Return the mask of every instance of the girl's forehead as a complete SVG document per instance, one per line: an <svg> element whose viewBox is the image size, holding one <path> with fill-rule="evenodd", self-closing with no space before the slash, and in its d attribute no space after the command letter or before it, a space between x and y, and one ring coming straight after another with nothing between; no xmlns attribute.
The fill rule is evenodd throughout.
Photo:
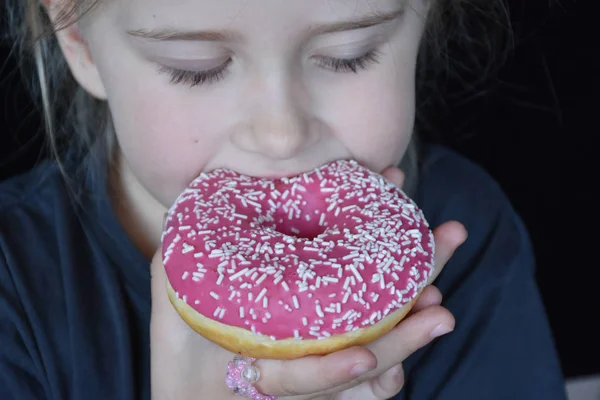
<svg viewBox="0 0 600 400"><path fill-rule="evenodd" d="M175 0L120 0L114 4L119 4L119 14L125 21L148 24L169 23L192 28L199 25L223 28L228 27L240 27L257 25L266 30L271 26L307 23L314 24L321 24L346 20L353 20L374 14L393 12L406 4L409 0Z"/></svg>

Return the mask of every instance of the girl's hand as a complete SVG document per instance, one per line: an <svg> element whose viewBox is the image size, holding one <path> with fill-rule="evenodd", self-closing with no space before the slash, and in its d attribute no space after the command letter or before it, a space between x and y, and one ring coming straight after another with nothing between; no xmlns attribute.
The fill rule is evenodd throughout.
<svg viewBox="0 0 600 400"><path fill-rule="evenodd" d="M261 370L261 377L256 386L261 393L292 399L362 399L366 400L385 399L392 397L400 391L403 385L402 363L408 356L429 343L436 337L451 331L454 326L454 317L440 305L441 293L431 285L425 289L409 315L389 333L367 346L350 348L324 356L310 356L288 361L274 360L259 360L254 364ZM166 292L166 279L160 251L155 256L152 263L151 370L152 400L189 399L241 399L229 390L225 383L226 365L235 356L196 333L181 319L168 299ZM455 250L466 238L465 229L459 224L451 221L434 230L436 245L436 268L430 282L434 280ZM394 167L383 174L393 182L402 185L402 173Z"/></svg>

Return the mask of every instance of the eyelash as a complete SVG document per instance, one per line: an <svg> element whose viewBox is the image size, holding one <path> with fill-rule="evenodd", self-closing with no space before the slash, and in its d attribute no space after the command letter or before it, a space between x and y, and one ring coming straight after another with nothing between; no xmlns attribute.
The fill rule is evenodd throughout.
<svg viewBox="0 0 600 400"><path fill-rule="evenodd" d="M226 62L219 66L206 71L191 71L175 69L164 66L159 67L159 73L163 73L169 75L171 84L186 84L192 87L208 84L215 83L223 79L225 73L228 66L234 61L230 57Z"/></svg>
<svg viewBox="0 0 600 400"><path fill-rule="evenodd" d="M359 57L348 59L342 59L327 57L319 58L318 65L324 69L328 69L334 72L350 72L357 73L361 70L366 70L374 64L380 63L380 52L377 50L372 50Z"/></svg>
<svg viewBox="0 0 600 400"><path fill-rule="evenodd" d="M215 83L223 79L226 71L233 60L230 58L222 65L206 71L190 71L175 69L164 66L159 67L159 73L163 73L169 75L171 84L185 84L192 87ZM319 57L317 64L320 67L338 73L349 73L347 72L357 73L362 70L366 70L374 64L379 63L381 53L377 50L372 50L361 56L349 59L341 59L329 57Z"/></svg>

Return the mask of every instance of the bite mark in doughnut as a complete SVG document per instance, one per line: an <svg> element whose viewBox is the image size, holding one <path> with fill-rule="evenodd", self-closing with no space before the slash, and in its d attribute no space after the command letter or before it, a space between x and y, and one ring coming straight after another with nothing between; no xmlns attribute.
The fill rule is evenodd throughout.
<svg viewBox="0 0 600 400"><path fill-rule="evenodd" d="M263 179L246 176L224 169L201 174L179 197L168 214L163 235L163 262L174 297L188 306L187 314L193 311L208 319L233 327L245 329L264 339L275 341L287 339L320 341L373 326L403 307L412 304L432 273L434 252L433 235L420 209L397 186L353 161L337 161L293 178Z"/></svg>

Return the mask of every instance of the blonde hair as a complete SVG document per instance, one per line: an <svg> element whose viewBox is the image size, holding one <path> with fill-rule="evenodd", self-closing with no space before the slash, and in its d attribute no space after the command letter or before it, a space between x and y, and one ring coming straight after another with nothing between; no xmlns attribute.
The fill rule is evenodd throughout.
<svg viewBox="0 0 600 400"><path fill-rule="evenodd" d="M9 27L25 77L36 77L27 83L41 108L50 149L54 157L60 161L65 149L74 147L82 153L112 153L114 140L110 111L106 102L95 99L80 87L71 75L57 42L54 33L77 21L99 4L102 0L66 0L55 21L50 21L40 0L5 0ZM425 0L431 2L428 17L426 35L419 54L417 84L417 110L415 131L431 129L427 124L427 110L443 105L445 97L440 95L443 83L453 79L465 91L454 94L466 96L477 94L487 78L491 77L504 60L507 54L510 35L508 14L502 0ZM407 175L406 190L410 193L415 186L418 166L416 134L413 138L401 165Z"/></svg>

